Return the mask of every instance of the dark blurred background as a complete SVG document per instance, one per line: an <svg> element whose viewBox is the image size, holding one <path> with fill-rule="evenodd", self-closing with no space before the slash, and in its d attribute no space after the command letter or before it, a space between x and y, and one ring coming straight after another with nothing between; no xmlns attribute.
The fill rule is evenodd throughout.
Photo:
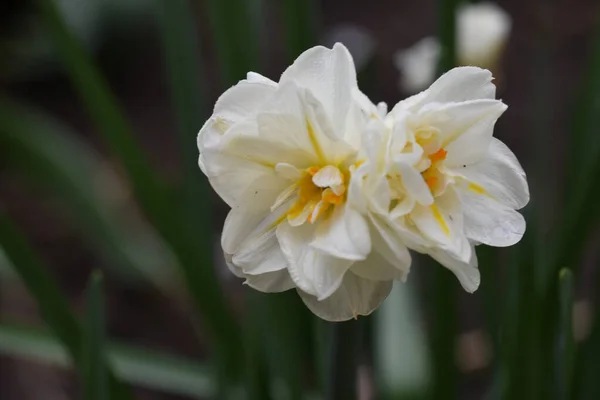
<svg viewBox="0 0 600 400"><path fill-rule="evenodd" d="M93 157L90 187L117 219L126 233L164 285L171 286L172 296L167 296L106 262L82 235L77 219L62 198L8 161L7 149L0 148L0 198L3 209L15 220L50 267L75 310L81 311L84 291L91 269L105 270L108 326L112 338L201 361L206 360L208 342L196 339L203 336L203 325L192 323L188 302L172 275L168 252L155 242L156 235L137 206L119 165L110 155L68 79L67 74L33 2L24 0L1 0L0 5L0 92L32 105L61 121L88 147ZM510 107L497 126L496 135L513 150L530 176L541 178L531 183L534 193L544 193L540 200L551 224L565 170L564 147L569 134L572 113L586 73L592 37L600 12L598 0L509 0L496 2L512 17L512 32L497 70L498 95ZM182 165L175 132L176 120L171 103L153 2L142 0L59 0L62 11L71 28L91 54L106 77L150 162L170 182L180 181ZM357 60L360 87L374 102L384 101L391 105L411 94L402 92L398 85L400 74L393 64L394 53L435 32L435 4L433 0L362 1L358 0L313 0L316 19L314 31L318 43L345 42ZM459 294L461 336L457 337L457 361L461 370L460 399L483 399L492 385L493 357L484 327L483 297L479 292L475 295ZM0 355L0 400L78 399L79 387L73 373L36 359ZM217 62L217 53L206 3L193 0L201 67L198 75L205 102L197 115L207 118L217 97L226 87ZM289 63L284 41L281 3L275 0L261 0L259 72L275 80ZM0 274L0 319L34 326L42 322L35 304L18 280L5 269ZM211 202L214 217L210 223L214 232L215 262L226 296L239 315L244 315L246 288L230 274L219 257L219 234L228 208L214 193ZM576 336L585 337L590 321L595 255L593 245L577 285ZM373 390L371 357L365 357L364 377L360 384L364 398L378 398ZM140 387L135 390L139 399L180 399L186 398ZM425 308L431 294L426 283L419 279L417 309ZM529 171L544 164L551 167L536 175ZM66 149L64 157L79 156L76 148ZM503 302L506 291L496 290L496 302ZM482 289L496 286L496 281L483 281ZM501 264L496 274L499 280L504 274Z"/></svg>

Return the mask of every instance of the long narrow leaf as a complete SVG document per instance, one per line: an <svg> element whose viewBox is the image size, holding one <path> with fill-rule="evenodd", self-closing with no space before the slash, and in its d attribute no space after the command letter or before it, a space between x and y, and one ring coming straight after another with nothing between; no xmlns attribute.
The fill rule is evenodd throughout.
<svg viewBox="0 0 600 400"><path fill-rule="evenodd" d="M282 3L284 14L284 21L286 53L288 62L292 62L297 57L304 51L317 43L317 28L316 13L317 5L315 0L284 0Z"/></svg>
<svg viewBox="0 0 600 400"><path fill-rule="evenodd" d="M211 377L212 373L207 367L191 360L141 348L120 344L108 344L108 358L116 375L123 380L145 388L163 391L167 393L201 399L213 397L216 388ZM11 356L47 363L61 367L71 367L71 362L68 354L64 347L50 335L44 332L24 327L8 325L0 325L0 353Z"/></svg>
<svg viewBox="0 0 600 400"><path fill-rule="evenodd" d="M433 362L433 388L432 395L434 400L442 399L446 400L456 398L458 373L454 359L454 344L457 333L458 323L455 285L457 284L453 275L447 270L434 265L434 284L431 343ZM455 66L456 62L456 12L457 0L437 0L437 32L441 50L438 68L438 74L442 74Z"/></svg>
<svg viewBox="0 0 600 400"><path fill-rule="evenodd" d="M574 302L573 287L573 275L571 271L565 268L560 271L559 278L560 308L560 355L559 360L560 370L557 388L556 392L560 394L561 398L567 400L571 398L571 384L573 376L573 372L575 351L575 345L573 329L573 306Z"/></svg>
<svg viewBox="0 0 600 400"><path fill-rule="evenodd" d="M97 271L92 274L88 288L86 315L84 327L83 349L84 391L86 400L108 400L107 380L105 352L105 318L104 301L102 291L102 275Z"/></svg>
<svg viewBox="0 0 600 400"><path fill-rule="evenodd" d="M173 285L176 281L173 268L175 261L167 247L154 232L139 219L102 197L97 188L98 177L103 168L103 161L97 153L66 127L38 110L0 97L0 147L4 149L9 164L23 171L30 177L59 196L73 217L72 221L83 233L85 238L114 270L125 278L147 280L165 293L174 293Z"/></svg>
<svg viewBox="0 0 600 400"><path fill-rule="evenodd" d="M163 48L163 52L177 124L179 147L183 162L183 188L185 212L198 228L198 233L205 239L197 241L203 246L203 252L210 253L211 249L210 242L210 196L207 183L198 167L198 152L195 145L197 133L203 121L203 90L200 86L199 81L203 74L199 58L197 35L194 25L193 13L188 0L158 0L157 13Z"/></svg>
<svg viewBox="0 0 600 400"><path fill-rule="evenodd" d="M184 278L197 310L203 314L205 321L215 343L215 348L223 364L224 374L228 376L240 376L240 366L237 359L241 352L239 331L225 301L212 266L209 253L205 253L198 245L198 239L190 228L189 217L185 214L178 203L179 198L175 197L157 177L151 168L147 158L135 141L129 126L117 106L114 98L100 75L89 58L62 21L53 1L39 0L38 3L55 43L67 66L74 84L112 151L123 165L131 181L140 204L178 257Z"/></svg>
<svg viewBox="0 0 600 400"><path fill-rule="evenodd" d="M70 356L79 367L83 369L82 348L82 331L80 325L70 311L67 301L59 289L57 284L23 237L4 213L0 213L0 244L4 249L8 258L29 291L36 301L42 316L68 350ZM126 400L131 399L131 395L127 387L121 384L111 374L110 381L110 398L116 400Z"/></svg>
<svg viewBox="0 0 600 400"><path fill-rule="evenodd" d="M260 46L258 24L251 9L252 5L250 1L244 0L207 0L206 2L216 50L219 62L223 87L227 87L244 78L247 72L258 67Z"/></svg>

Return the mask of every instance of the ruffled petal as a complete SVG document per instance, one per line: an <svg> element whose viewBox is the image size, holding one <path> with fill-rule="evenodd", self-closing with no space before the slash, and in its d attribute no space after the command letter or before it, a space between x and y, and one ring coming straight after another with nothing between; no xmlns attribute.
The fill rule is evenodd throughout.
<svg viewBox="0 0 600 400"><path fill-rule="evenodd" d="M459 103L431 104L424 107L421 116L425 120L440 131L440 138L442 142L442 146L448 152L444 164L448 166L467 165L481 160L487 152L493 135L493 129L497 120L508 107L499 100L474 100Z"/></svg>
<svg viewBox="0 0 600 400"><path fill-rule="evenodd" d="M352 57L347 49L337 42L332 49L320 46L313 47L300 55L295 61L281 76L280 83L295 82L298 86L308 89L324 107L332 122L335 133L339 139L345 134L346 118L353 99L353 91L356 86L356 73Z"/></svg>
<svg viewBox="0 0 600 400"><path fill-rule="evenodd" d="M471 293L475 292L479 286L480 282L480 274L478 267L476 252L473 246L469 245L472 248L470 252L471 256L467 262L463 262L455 258L451 255L439 249L434 249L429 252L429 255L445 267L452 271L458 279L463 288L468 292Z"/></svg>
<svg viewBox="0 0 600 400"><path fill-rule="evenodd" d="M296 287L295 286L287 270L286 269L258 275L246 275L246 280L244 283L256 290L267 293L276 293L285 291Z"/></svg>
<svg viewBox="0 0 600 400"><path fill-rule="evenodd" d="M497 139L493 138L486 156L480 162L462 167L462 166L451 169L451 173L465 179L458 182L466 189L481 194L486 194L501 203L513 209L519 209L528 204L530 198L529 189L525 173L515 156L506 145Z"/></svg>
<svg viewBox="0 0 600 400"><path fill-rule="evenodd" d="M389 294L392 288L392 281L374 281L361 278L353 273L347 273L340 288L327 299L320 301L315 297L300 290L298 292L305 304L314 314L323 319L334 322L347 320L358 317L360 315L368 315L378 308Z"/></svg>
<svg viewBox="0 0 600 400"><path fill-rule="evenodd" d="M423 236L431 241L460 260L468 261L470 257L470 247L464 245L467 241L463 229L463 219L460 200L455 191L450 186L443 195L436 198L435 203L430 206L415 205L410 217Z"/></svg>
<svg viewBox="0 0 600 400"><path fill-rule="evenodd" d="M325 299L335 292L341 283L343 278L354 261L333 257L309 245L314 235L314 227L308 224L294 228L285 222L278 226L276 233L282 250L288 262L288 270L292 279L298 288L315 296L320 300Z"/></svg>
<svg viewBox="0 0 600 400"><path fill-rule="evenodd" d="M480 193L475 190L460 190L460 196L463 203L464 217L464 230L467 237L478 242L492 246L499 247L505 247L513 245L520 241L525 232L526 226L525 220L521 214L511 208L504 205L484 193Z"/></svg>
<svg viewBox="0 0 600 400"><path fill-rule="evenodd" d="M313 247L333 257L350 260L364 260L371 250L371 240L368 225L365 219L357 210L345 203L334 207L333 213L325 220L318 223L314 240L309 244Z"/></svg>

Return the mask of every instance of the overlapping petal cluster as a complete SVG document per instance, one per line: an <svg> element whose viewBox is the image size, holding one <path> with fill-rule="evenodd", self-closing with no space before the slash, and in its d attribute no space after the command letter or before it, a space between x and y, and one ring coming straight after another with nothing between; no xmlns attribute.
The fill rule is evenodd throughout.
<svg viewBox="0 0 600 400"><path fill-rule="evenodd" d="M516 210L527 204L529 197L525 174L510 149L492 136L494 124L507 107L496 98L490 71L472 67L457 68L444 75L427 90L397 104L388 114L385 104L374 105L357 87L356 74L351 56L343 45L337 44L331 49L316 47L305 52L275 82L254 73L224 93L216 103L213 114L198 133L199 163L214 189L231 208L222 233L222 245L229 269L252 287L263 292L278 292L295 288L307 306L319 317L336 322L371 313L390 293L393 280L406 280L411 264L409 249L430 255L455 273L466 291L473 292L480 283L474 246L480 243L501 247L514 244L524 235L525 221Z"/></svg>

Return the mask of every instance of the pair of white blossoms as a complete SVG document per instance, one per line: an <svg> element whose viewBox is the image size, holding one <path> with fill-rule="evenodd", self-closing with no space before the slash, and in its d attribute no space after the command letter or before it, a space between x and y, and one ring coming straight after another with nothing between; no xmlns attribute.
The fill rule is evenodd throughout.
<svg viewBox="0 0 600 400"><path fill-rule="evenodd" d="M517 211L530 200L526 176L512 152L492 135L495 122L508 107L496 98L490 71L474 67L455 68L438 79L428 89L397 104L388 114L386 104L375 105L358 89L352 57L344 46L338 43L331 49L318 46L306 51L283 73L278 84L254 72L224 93L216 103L213 114L198 133L199 163L214 189L231 208L223 228L222 245L227 262L233 274L245 278L248 285L261 292L279 292L295 288L309 309L324 320L341 321L372 313L389 294L393 280L406 281L412 260L408 249L428 254L454 273L466 291L475 292L480 281L474 245L509 246L519 241L525 232L525 220Z"/></svg>

